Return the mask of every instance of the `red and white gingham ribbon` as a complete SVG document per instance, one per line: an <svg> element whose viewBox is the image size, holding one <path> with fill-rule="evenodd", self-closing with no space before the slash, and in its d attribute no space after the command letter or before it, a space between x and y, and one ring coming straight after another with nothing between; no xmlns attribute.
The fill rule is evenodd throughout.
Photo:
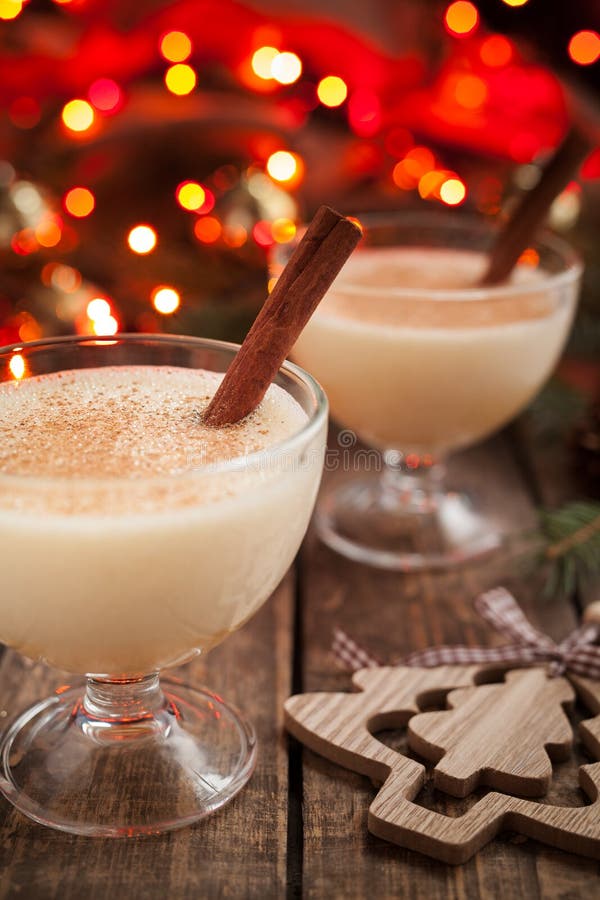
<svg viewBox="0 0 600 900"><path fill-rule="evenodd" d="M440 665L500 663L512 663L519 665L550 663L549 669L550 675L561 675L566 671L592 678L600 678L600 647L594 644L600 635L600 625L596 623L585 624L577 628L559 644L532 626L525 616L514 597L504 588L497 588L480 595L475 602L475 607L482 617L500 633L512 639L515 643L495 648L443 645L414 652L398 660L397 665L432 667ZM354 641L340 629L335 628L332 649L334 655L347 667L354 671L361 668L378 666L382 663Z"/></svg>

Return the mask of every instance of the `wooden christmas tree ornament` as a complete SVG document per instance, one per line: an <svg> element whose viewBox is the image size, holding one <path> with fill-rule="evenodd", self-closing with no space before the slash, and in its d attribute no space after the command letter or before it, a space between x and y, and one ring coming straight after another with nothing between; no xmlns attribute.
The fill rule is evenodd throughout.
<svg viewBox="0 0 600 900"><path fill-rule="evenodd" d="M563 709L575 696L566 678L549 678L544 668L510 671L502 682L491 684L508 667L452 666L430 668L391 666L359 670L352 678L358 693L314 693L292 696L285 704L287 728L295 737L325 757L383 784L369 809L368 828L373 834L449 863L463 863L505 827L567 851L600 859L600 682L577 676L568 676L584 705L595 715L579 725L582 741L597 762L579 768L579 782L592 803L583 807L557 807L524 798L546 794L551 778L551 758L564 758L569 752L573 735ZM372 733L384 729L407 725L409 746L436 764L432 775L437 788L463 798L480 783L495 788L480 799L462 816L450 817L417 805L416 799L426 780L426 766L381 743ZM420 713L422 707L442 702L446 696L450 709Z"/></svg>

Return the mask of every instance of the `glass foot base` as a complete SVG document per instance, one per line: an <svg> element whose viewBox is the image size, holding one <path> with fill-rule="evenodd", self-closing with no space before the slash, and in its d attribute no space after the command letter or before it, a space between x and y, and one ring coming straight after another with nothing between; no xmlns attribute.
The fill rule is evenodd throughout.
<svg viewBox="0 0 600 900"><path fill-rule="evenodd" d="M355 561L390 570L405 571L447 568L465 563L496 550L502 544L502 534L476 508L471 499L463 494L440 491L425 495L413 490L384 490L379 473L361 475L326 488L320 499L315 517L317 532L324 543L339 553Z"/></svg>
<svg viewBox="0 0 600 900"><path fill-rule="evenodd" d="M67 832L85 835L124 837L173 830L201 819L230 801L250 778L256 762L256 738L252 726L215 694L165 680L158 705L144 715L116 720L89 714L83 704L84 687L70 688L30 708L17 719L5 735L0 746L1 762L0 788L5 797L25 815L42 824Z"/></svg>

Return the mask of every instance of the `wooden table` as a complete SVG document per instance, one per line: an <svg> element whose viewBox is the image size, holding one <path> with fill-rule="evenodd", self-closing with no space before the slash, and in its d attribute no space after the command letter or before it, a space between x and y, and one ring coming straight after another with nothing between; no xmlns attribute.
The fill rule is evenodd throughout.
<svg viewBox="0 0 600 900"><path fill-rule="evenodd" d="M331 552L309 535L295 567L256 618L203 661L186 666L184 678L193 683L206 683L245 710L256 725L260 741L260 760L251 782L229 806L198 826L158 837L127 840L86 839L48 830L29 822L2 799L0 803L0 898L80 900L155 898L344 898L525 898L600 898L599 864L505 832L463 867L450 867L372 837L366 830L367 811L375 790L367 779L338 768L289 740L282 730L282 703L289 694L306 690L346 690L351 680L329 654L332 626L339 624L387 660L407 651L442 642L502 643L474 612L471 601L480 590L502 583L513 590L532 621L556 639L575 627L582 596L570 602L559 596L551 600L541 597L542 576L522 573L503 556L447 574L396 575L349 563ZM535 507L542 502L552 505L574 495L562 451L547 443L533 452L520 424L490 442L458 456L450 468L476 490L485 491L501 518L512 528L526 528L535 522ZM65 681L65 675L6 651L0 664L0 715L10 716ZM574 776L581 755L558 767L551 802L582 804Z"/></svg>

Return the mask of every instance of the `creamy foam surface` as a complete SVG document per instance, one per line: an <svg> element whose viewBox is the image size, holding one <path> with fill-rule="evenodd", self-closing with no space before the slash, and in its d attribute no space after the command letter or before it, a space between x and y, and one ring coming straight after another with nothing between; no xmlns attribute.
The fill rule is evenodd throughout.
<svg viewBox="0 0 600 900"><path fill-rule="evenodd" d="M49 479L118 479L132 483L155 477L167 484L170 477L184 475L208 465L241 457L276 445L300 430L308 418L299 405L284 389L272 384L260 406L240 423L222 428L213 428L203 425L201 416L223 377L219 373L185 368L142 366L107 367L66 371L0 384L0 476L25 476ZM1 489L0 508L27 489L26 478L8 479ZM207 497L207 477L203 488L193 485L194 475L177 480L191 483L188 491L183 485L179 491L181 504ZM104 508L119 494L126 503L127 485L106 487ZM86 510L84 487L69 508ZM154 494L160 504L161 486L148 488L144 509ZM66 489L61 499L66 512L68 508ZM135 497L145 493L134 483ZM221 479L225 493L227 482Z"/></svg>
<svg viewBox="0 0 600 900"><path fill-rule="evenodd" d="M490 289L476 290L487 264L487 257L480 252L464 250L410 247L375 247L359 250L350 258L317 311L316 316L336 317L371 325L403 327L455 327L492 325L548 315L547 294L535 290L536 285L549 277L541 268L523 264L514 268L508 283L516 288L524 287L523 293L516 291L514 298L503 293L499 300ZM436 299L421 292L454 292L451 300L446 296Z"/></svg>

